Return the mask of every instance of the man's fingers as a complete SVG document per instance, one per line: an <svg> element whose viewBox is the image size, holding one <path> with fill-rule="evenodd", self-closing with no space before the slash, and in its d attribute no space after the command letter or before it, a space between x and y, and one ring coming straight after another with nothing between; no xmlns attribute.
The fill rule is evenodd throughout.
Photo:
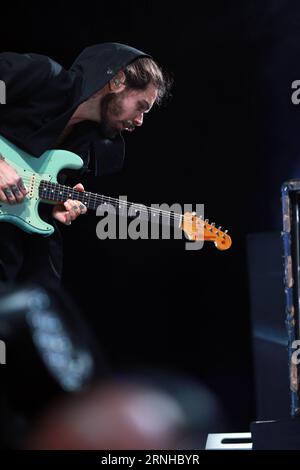
<svg viewBox="0 0 300 470"><path fill-rule="evenodd" d="M66 225L70 225L71 223L71 216L69 211L68 210L65 214L65 223Z"/></svg>
<svg viewBox="0 0 300 470"><path fill-rule="evenodd" d="M64 204L65 208L70 212L70 216L72 220L73 220L81 214L82 214L86 213L87 209L86 206L79 201L75 200L76 201L68 199Z"/></svg>
<svg viewBox="0 0 300 470"><path fill-rule="evenodd" d="M64 204L64 205L68 212L68 221L70 222L76 219L77 216L81 214L80 213L79 209L76 204L75 205L73 200L67 200Z"/></svg>
<svg viewBox="0 0 300 470"><path fill-rule="evenodd" d="M18 202L22 202L22 201L24 198L24 196L20 189L17 185L11 185L10 188L17 201Z"/></svg>
<svg viewBox="0 0 300 470"><path fill-rule="evenodd" d="M80 183L79 183L75 185L73 189L77 189L79 191L84 192L84 186Z"/></svg>
<svg viewBox="0 0 300 470"><path fill-rule="evenodd" d="M20 178L18 182L18 186L20 190L24 196L28 193L28 190L25 185L22 178Z"/></svg>
<svg viewBox="0 0 300 470"><path fill-rule="evenodd" d="M74 213L75 216L78 216L80 214L80 210L79 206L75 203L71 204L71 209Z"/></svg>
<svg viewBox="0 0 300 470"><path fill-rule="evenodd" d="M10 187L6 187L4 188L3 189L3 193L5 194L7 202L11 204L13 204L17 202L13 192L12 191Z"/></svg>
<svg viewBox="0 0 300 470"><path fill-rule="evenodd" d="M0 156L0 192L1 198L4 198L4 202L12 203L21 202L23 201L24 197L28 192L23 180L17 172L14 167L9 164L5 159L6 158Z"/></svg>
<svg viewBox="0 0 300 470"><path fill-rule="evenodd" d="M79 201L74 201L73 210L75 210L76 214L85 214L87 212L87 208L84 204Z"/></svg>
<svg viewBox="0 0 300 470"><path fill-rule="evenodd" d="M3 202L7 202L7 199L3 191L0 189L0 200Z"/></svg>
<svg viewBox="0 0 300 470"><path fill-rule="evenodd" d="M80 213L80 211L77 203L76 202L76 201L68 199L64 204L67 210L71 213L71 217L74 217L74 214Z"/></svg>
<svg viewBox="0 0 300 470"><path fill-rule="evenodd" d="M23 201L24 197L28 192L27 188L26 188L22 179L23 178L18 178L15 182L11 182L4 184L3 182L0 188L0 199L4 202L12 204L17 203L19 203Z"/></svg>
<svg viewBox="0 0 300 470"><path fill-rule="evenodd" d="M87 212L87 208L84 204L79 201L76 202L78 203L81 214L85 214Z"/></svg>

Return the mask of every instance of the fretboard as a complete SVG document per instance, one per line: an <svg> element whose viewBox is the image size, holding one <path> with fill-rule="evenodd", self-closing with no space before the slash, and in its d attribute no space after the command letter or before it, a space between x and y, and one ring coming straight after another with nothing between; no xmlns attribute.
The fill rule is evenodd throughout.
<svg viewBox="0 0 300 470"><path fill-rule="evenodd" d="M41 200L55 202L63 202L69 199L77 200L81 202L89 209L96 210L99 205L106 206L108 213L112 206L118 214L129 217L139 216L139 218L166 225L181 227L182 215L172 212L145 206L141 204L132 203L124 200L85 191L80 191L61 184L51 182L42 180L39 186L39 196Z"/></svg>

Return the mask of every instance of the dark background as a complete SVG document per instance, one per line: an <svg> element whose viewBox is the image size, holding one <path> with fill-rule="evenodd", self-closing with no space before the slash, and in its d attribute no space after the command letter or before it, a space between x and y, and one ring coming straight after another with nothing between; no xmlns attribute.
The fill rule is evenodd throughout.
<svg viewBox="0 0 300 470"><path fill-rule="evenodd" d="M218 1L212 2L184 2L177 6L170 2L86 2L78 4L45 2L41 3L13 2L1 5L0 49L46 54L68 67L83 48L92 44L109 41L126 43L148 52L174 76L173 98L167 106L152 111L145 119L144 126L132 135L126 135L127 145L125 167L121 173L83 182L89 190L112 196L127 195L128 200L143 203L205 203L205 217L228 229L233 241L232 249L220 253L213 244L206 243L201 251L185 251L184 241L150 240L98 241L95 230L98 220L92 212L63 231L66 245L64 282L97 336L107 357L116 370L136 366L164 368L194 377L211 387L223 403L230 418L226 431L246 431L251 420L255 419L254 375L251 346L251 323L247 260L247 233L281 230L280 186L287 178L300 176L299 151L300 108L291 104L291 82L300 78L300 8L294 0Z"/></svg>

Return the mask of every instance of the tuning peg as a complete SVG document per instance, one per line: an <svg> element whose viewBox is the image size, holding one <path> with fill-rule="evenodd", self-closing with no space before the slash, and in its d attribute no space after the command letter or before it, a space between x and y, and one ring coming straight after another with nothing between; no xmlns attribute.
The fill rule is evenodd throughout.
<svg viewBox="0 0 300 470"><path fill-rule="evenodd" d="M225 230L223 236L224 239L226 235L228 231L228 230Z"/></svg>
<svg viewBox="0 0 300 470"><path fill-rule="evenodd" d="M218 230L221 230L222 226L220 226L219 225Z"/></svg>
<svg viewBox="0 0 300 470"><path fill-rule="evenodd" d="M214 222L210 224L211 226L209 230L211 232L213 232L213 228L215 227L215 223Z"/></svg>

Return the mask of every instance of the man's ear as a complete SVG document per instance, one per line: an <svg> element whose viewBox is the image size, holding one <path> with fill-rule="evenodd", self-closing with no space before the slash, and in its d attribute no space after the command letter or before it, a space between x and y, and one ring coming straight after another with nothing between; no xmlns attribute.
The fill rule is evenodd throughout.
<svg viewBox="0 0 300 470"><path fill-rule="evenodd" d="M123 71L119 71L108 83L110 91L113 92L117 93L124 90L126 86L125 84L125 80L126 80L125 74Z"/></svg>

